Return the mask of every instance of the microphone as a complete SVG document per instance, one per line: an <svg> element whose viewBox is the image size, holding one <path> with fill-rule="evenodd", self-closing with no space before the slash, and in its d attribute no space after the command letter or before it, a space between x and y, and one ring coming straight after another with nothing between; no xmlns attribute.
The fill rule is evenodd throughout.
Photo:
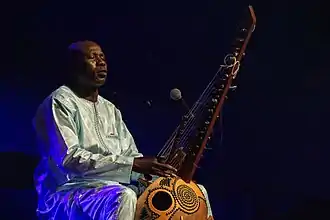
<svg viewBox="0 0 330 220"><path fill-rule="evenodd" d="M182 104L192 117L194 117L194 115L190 112L190 108L189 107L185 101L182 96L182 94L180 90L176 88L175 88L171 90L170 93L170 98L175 101L181 101Z"/></svg>
<svg viewBox="0 0 330 220"><path fill-rule="evenodd" d="M145 103L149 109L150 108L152 107L152 100L146 100Z"/></svg>
<svg viewBox="0 0 330 220"><path fill-rule="evenodd" d="M176 88L175 88L171 90L170 93L170 98L175 101L179 101L178 100L182 99L182 95L180 90Z"/></svg>

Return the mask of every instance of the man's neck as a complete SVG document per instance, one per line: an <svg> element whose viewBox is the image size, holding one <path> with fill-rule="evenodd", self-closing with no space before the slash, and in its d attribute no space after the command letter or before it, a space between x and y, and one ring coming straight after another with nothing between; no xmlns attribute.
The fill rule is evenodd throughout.
<svg viewBox="0 0 330 220"><path fill-rule="evenodd" d="M98 89L92 89L88 91L87 90L84 96L81 97L84 98L87 100L88 100L92 102L97 102L98 98Z"/></svg>
<svg viewBox="0 0 330 220"><path fill-rule="evenodd" d="M75 93L80 97L92 102L97 102L98 98L98 88L88 88L77 85L70 85L70 87L74 92Z"/></svg>

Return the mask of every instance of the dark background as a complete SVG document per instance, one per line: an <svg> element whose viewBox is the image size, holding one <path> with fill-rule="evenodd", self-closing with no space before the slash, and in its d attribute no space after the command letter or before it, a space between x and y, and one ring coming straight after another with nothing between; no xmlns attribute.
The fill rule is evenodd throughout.
<svg viewBox="0 0 330 220"><path fill-rule="evenodd" d="M328 129L329 115L328 94L329 72L328 61L329 39L326 1L316 0L312 2L274 1L190 1L183 0L173 2L143 1L99 3L95 2L65 3L26 3L22 5L13 2L3 8L1 23L1 60L0 107L1 135L0 143L1 193L0 216L4 219L34 219L36 200L32 179L33 170L38 160L31 120L38 105L48 94L62 84L57 76L61 75L64 54L68 45L74 41L87 39L99 42L106 53L110 69L109 83L102 89L103 96L116 102L123 113L124 118L142 153L153 155L157 153L180 120L181 110L169 100L169 91L174 87L180 88L187 102L192 106L220 65L234 37L234 31L240 16L249 3L253 5L257 16L257 28L253 35L237 81L239 86L237 91L231 95L224 109L224 137L222 146L215 138L212 152L207 152L196 177L208 189L216 219L329 219L330 198L329 161L330 154ZM145 103L152 100L151 108Z"/></svg>

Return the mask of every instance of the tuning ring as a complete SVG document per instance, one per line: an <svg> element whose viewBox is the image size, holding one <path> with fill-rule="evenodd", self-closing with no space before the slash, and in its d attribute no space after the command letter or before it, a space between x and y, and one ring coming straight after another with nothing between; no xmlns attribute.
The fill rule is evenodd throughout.
<svg viewBox="0 0 330 220"><path fill-rule="evenodd" d="M225 56L224 61L225 65L228 65L229 66L234 64L236 60L236 58L233 54L229 54Z"/></svg>

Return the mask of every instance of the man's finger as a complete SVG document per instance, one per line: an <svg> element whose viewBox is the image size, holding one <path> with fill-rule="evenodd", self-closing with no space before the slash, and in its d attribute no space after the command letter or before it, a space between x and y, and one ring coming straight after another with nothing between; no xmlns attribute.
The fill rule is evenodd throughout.
<svg viewBox="0 0 330 220"><path fill-rule="evenodd" d="M157 176L164 177L170 177L170 174L168 174L162 171L157 171L156 174Z"/></svg>
<svg viewBox="0 0 330 220"><path fill-rule="evenodd" d="M165 172L160 169L154 168L153 166L152 171L153 169L153 174L161 177L170 177L170 174L169 174Z"/></svg>
<svg viewBox="0 0 330 220"><path fill-rule="evenodd" d="M172 177L177 177L177 176L174 172L167 170L164 172Z"/></svg>
<svg viewBox="0 0 330 220"><path fill-rule="evenodd" d="M157 168L160 168L162 170L169 170L173 172L177 172L177 169L168 164L158 163L157 164Z"/></svg>

